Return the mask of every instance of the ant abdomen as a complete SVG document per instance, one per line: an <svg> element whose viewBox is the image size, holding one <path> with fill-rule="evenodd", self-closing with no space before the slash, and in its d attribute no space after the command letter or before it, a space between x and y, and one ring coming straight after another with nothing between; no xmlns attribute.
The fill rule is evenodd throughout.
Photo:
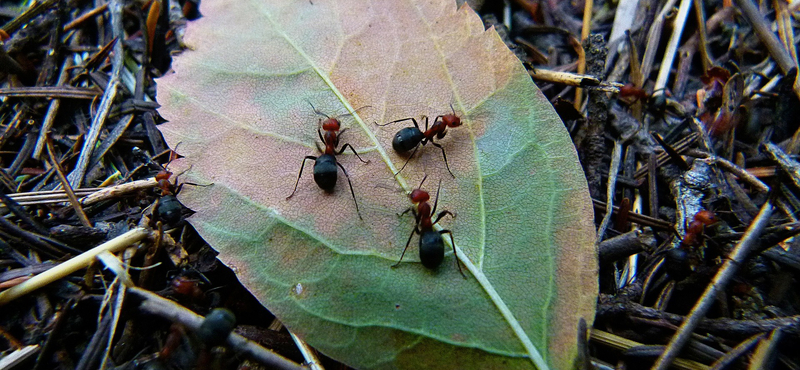
<svg viewBox="0 0 800 370"><path fill-rule="evenodd" d="M399 153L404 153L412 150L418 146L421 140L423 140L424 136L423 132L415 127L407 127L398 131L393 139L392 144L394 150Z"/></svg>
<svg viewBox="0 0 800 370"><path fill-rule="evenodd" d="M314 179L318 186L325 191L330 192L334 190L337 180L337 170L338 172L335 156L328 154L322 154L317 159L313 168L313 173Z"/></svg>
<svg viewBox="0 0 800 370"><path fill-rule="evenodd" d="M431 230L423 232L420 236L419 243L420 260L425 267L431 269L437 268L442 262L444 258L444 245L442 237L439 232Z"/></svg>
<svg viewBox="0 0 800 370"><path fill-rule="evenodd" d="M182 211L182 206L175 195L169 194L161 197L158 204L153 212L155 216L166 224L171 226L177 224L181 221Z"/></svg>

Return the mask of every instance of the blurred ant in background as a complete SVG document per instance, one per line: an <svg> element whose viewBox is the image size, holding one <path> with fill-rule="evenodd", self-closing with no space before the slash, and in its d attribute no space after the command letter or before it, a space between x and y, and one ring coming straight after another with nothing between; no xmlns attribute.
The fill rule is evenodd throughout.
<svg viewBox="0 0 800 370"><path fill-rule="evenodd" d="M196 186L209 186L212 184L200 184L185 182L178 184L178 178L189 169L186 170L174 176L174 182L169 179L173 177L173 173L167 169L170 163L180 157L175 150L170 149L156 156L157 157L169 152L167 163L163 166L157 163L138 148L134 148L134 153L145 158L147 163L159 169L159 171L154 177L156 181L160 196L153 210L153 220L160 220L166 225L173 226L179 224L182 220L182 214L183 206L177 199L177 195L185 184Z"/></svg>
<svg viewBox="0 0 800 370"><path fill-rule="evenodd" d="M665 259L667 274L676 280L682 280L688 276L692 270L690 260L689 249L698 244L706 226L714 225L718 220L714 212L707 210L703 210L696 213L686 229L686 233L680 244L677 248L672 248L665 253Z"/></svg>

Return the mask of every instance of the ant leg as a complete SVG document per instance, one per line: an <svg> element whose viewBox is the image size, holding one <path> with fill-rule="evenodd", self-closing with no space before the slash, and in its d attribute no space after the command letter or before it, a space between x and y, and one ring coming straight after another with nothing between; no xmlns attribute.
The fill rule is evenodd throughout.
<svg viewBox="0 0 800 370"><path fill-rule="evenodd" d="M413 208L414 207L409 207L401 213L397 214L398 217L401 217L406 214L410 211L411 211L416 219L416 216L417 218L416 213Z"/></svg>
<svg viewBox="0 0 800 370"><path fill-rule="evenodd" d="M435 214L438 204L438 199L440 191L441 185L441 178L440 180L437 189L437 191L435 199L434 206L431 211L431 214ZM424 181L425 177L423 180Z"/></svg>
<svg viewBox="0 0 800 370"><path fill-rule="evenodd" d="M432 145L433 145L441 149L446 166L446 167L453 178L455 178L455 176L450 169L449 166L446 156L444 148L439 144L435 142L431 141L430 141Z"/></svg>
<svg viewBox="0 0 800 370"><path fill-rule="evenodd" d="M368 163L370 162L369 160L365 161L364 161L354 149L351 144L347 143L341 148L341 149L336 155L341 155L348 146L351 150L358 158L360 160L364 163Z"/></svg>
<svg viewBox="0 0 800 370"><path fill-rule="evenodd" d="M409 162L420 146L418 145L417 145L409 156L404 165L393 175L396 176L401 172L403 171L403 170Z"/></svg>
<svg viewBox="0 0 800 370"><path fill-rule="evenodd" d="M325 141L322 134L321 135L321 131L318 127L318 134L319 138L322 143L325 143ZM318 142L315 142L315 146L320 153L325 153L325 151L320 147Z"/></svg>
<svg viewBox="0 0 800 370"><path fill-rule="evenodd" d="M175 195L177 196L180 191L181 191L183 186L186 183L182 183L177 185L176 186L174 192L173 190L173 195ZM176 184L177 182L177 176L176 178Z"/></svg>
<svg viewBox="0 0 800 370"><path fill-rule="evenodd" d="M445 210L438 214L435 220L432 224L435 224L439 222L444 216L449 215L454 218L455 218L455 214L452 213L452 212Z"/></svg>
<svg viewBox="0 0 800 370"><path fill-rule="evenodd" d="M189 182L184 182L177 186L179 190L184 184L189 185L200 187L206 187L214 185L214 183L205 184L201 184Z"/></svg>
<svg viewBox="0 0 800 370"><path fill-rule="evenodd" d="M448 230L443 230L439 231L440 235L448 234L450 235L451 243L453 247L454 256L457 267L462 276L466 279L467 277L463 272L461 268L461 265L459 260L457 254L453 237L452 231Z"/></svg>
<svg viewBox="0 0 800 370"><path fill-rule="evenodd" d="M306 160L310 159L317 160L317 157L313 156L306 156L303 160L301 166L295 186L293 192L287 197L286 198L287 200L291 198L294 194L295 193L301 177Z"/></svg>
<svg viewBox="0 0 800 370"><path fill-rule="evenodd" d="M415 127L417 127L419 130L419 126L415 118L411 117L407 117L409 118L405 118L393 121L383 124L379 124L376 122L374 122L376 125L381 127L389 125L389 124L401 122L410 120L411 121L414 123Z"/></svg>
<svg viewBox="0 0 800 370"><path fill-rule="evenodd" d="M345 169L340 163L336 162L337 165L341 168L347 179L355 205L359 219L363 220L362 216L361 216L358 204L355 197L354 192L351 181L350 180L349 175Z"/></svg>
<svg viewBox="0 0 800 370"><path fill-rule="evenodd" d="M390 267L394 268L398 266L399 266L403 258L406 251L410 244L410 241L415 233L419 234L420 232L417 227L416 224L410 235L408 239L404 249L401 255L401 257L399 261L395 264Z"/></svg>

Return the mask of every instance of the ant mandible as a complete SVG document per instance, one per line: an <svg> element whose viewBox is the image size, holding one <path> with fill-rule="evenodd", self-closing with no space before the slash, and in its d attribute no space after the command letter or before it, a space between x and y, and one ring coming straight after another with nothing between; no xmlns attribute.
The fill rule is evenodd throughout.
<svg viewBox="0 0 800 370"><path fill-rule="evenodd" d="M317 149L324 154L317 156L307 156L303 159L296 183L293 192L286 199L290 199L296 192L303 170L306 160L313 159L315 162L313 169L314 180L320 188L328 192L332 192L337 182L338 174L337 166L341 168L347 179L359 218L363 220L354 193L351 181L347 172L343 166L336 160L335 155L340 155L349 147L356 157L364 163L369 163L369 161L364 161L349 143L345 143L337 153L336 149L339 144L340 137L347 129L340 129L340 123L338 119L330 117L319 111L309 102L315 113L325 117L325 119L320 118L321 129L318 128L318 136L325 146L324 150L316 143ZM326 132L322 134L323 129Z"/></svg>
<svg viewBox="0 0 800 370"><path fill-rule="evenodd" d="M434 221L432 221L432 216L436 211L441 184L440 180L434 205L432 209L428 202L430 198L429 193L420 189L427 177L426 174L418 188L413 190L409 197L414 204L417 204L416 211L412 206L401 214L401 215L411 211L415 218L416 224L409 237L399 261L391 267L399 266L414 234L420 234L419 245L420 260L425 267L430 269L434 269L442 263L444 256L444 245L442 237L445 234L449 234L453 248L455 261L459 271L464 278L466 278L461 268L457 255L453 238L452 231L448 230L437 231L433 230L433 225L440 221L445 215L456 216L451 212L445 209L439 213Z"/></svg>
<svg viewBox="0 0 800 370"><path fill-rule="evenodd" d="M377 126L385 126L389 124L411 120L415 127L409 127L399 130L394 137L392 143L393 149L399 153L404 153L412 151L405 163L398 172L394 174L395 176L403 170L416 152L420 145L424 146L429 142L433 145L441 149L448 173L449 172L454 179L455 176L450 169L444 149L441 145L433 141L434 138L439 139L445 138L447 127L455 128L462 124L461 119L455 113L453 106L451 106L452 113L443 115L436 116L432 125L428 127L428 116L423 116L425 120L425 132L421 131L418 123L414 117L405 118L389 122L381 125L376 123Z"/></svg>

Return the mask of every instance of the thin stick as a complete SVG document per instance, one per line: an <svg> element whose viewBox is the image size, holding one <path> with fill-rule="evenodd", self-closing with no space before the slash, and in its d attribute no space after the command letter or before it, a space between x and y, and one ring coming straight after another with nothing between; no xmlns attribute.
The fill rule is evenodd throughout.
<svg viewBox="0 0 800 370"><path fill-rule="evenodd" d="M653 370L666 370L677 356L680 351L690 338L694 330L704 317L715 301L719 292L723 291L728 283L754 247L757 247L759 237L768 223L773 211L771 200L765 203L731 254L705 291L702 297L692 309L684 322L672 338L665 350L658 359Z"/></svg>
<svg viewBox="0 0 800 370"><path fill-rule="evenodd" d="M692 5L692 0L682 0L679 9L678 13L674 21L674 29L667 46L654 87L654 91L661 91L660 94L664 94L663 90L666 86L680 41L687 17Z"/></svg>
<svg viewBox="0 0 800 370"><path fill-rule="evenodd" d="M0 306L8 303L16 299L88 266L100 252L107 251L113 253L119 251L134 243L141 241L151 233L143 228L135 228L111 240L104 243L36 276L25 282L0 293Z"/></svg>
<svg viewBox="0 0 800 370"><path fill-rule="evenodd" d="M713 65L713 63L708 52L707 29L706 21L703 6L703 0L694 0L694 6L698 24L699 46L699 50L704 71L708 71Z"/></svg>
<svg viewBox="0 0 800 370"><path fill-rule="evenodd" d="M88 99L93 99L100 95L99 89L93 88L62 86L36 86L32 87L20 87L4 88L0 89L0 96L7 97L32 97L55 98Z"/></svg>
<svg viewBox="0 0 800 370"><path fill-rule="evenodd" d="M647 39L648 39L647 45L641 65L641 72L643 76L649 76L659 44L664 24L664 20L677 1L678 0L670 0L664 7L656 18L649 30Z"/></svg>
<svg viewBox="0 0 800 370"><path fill-rule="evenodd" d="M59 161L54 152L52 141L49 137L45 138L46 145L52 164L73 208L82 224L88 227L94 227L88 218L65 176L60 166Z"/></svg>
<svg viewBox="0 0 800 370"><path fill-rule="evenodd" d="M770 187L756 177L749 173L748 171L725 159L714 155L707 155L708 164L715 163L723 169L733 174L746 183L754 187L758 191L764 193L769 193Z"/></svg>
<svg viewBox="0 0 800 370"><path fill-rule="evenodd" d="M35 147L33 155L34 158L40 158L45 145L45 141L47 140L47 136L52 126L59 108L61 99L55 98L50 101L47 112L43 120L41 129L38 140ZM68 71L72 64L73 58L67 58L62 65L60 74L57 82L57 86L63 86L66 82L69 75Z"/></svg>
<svg viewBox="0 0 800 370"><path fill-rule="evenodd" d="M76 18L72 21L65 25L64 30L66 32L78 27L84 22L93 17L103 12L105 12L108 8L108 4L104 4L100 6L88 11Z"/></svg>
<svg viewBox="0 0 800 370"><path fill-rule="evenodd" d="M91 158L92 152L96 144L117 92L118 85L120 84L120 77L123 66L123 51L121 42L117 42L114 46L112 57L112 70L108 85L101 100L98 111L93 120L81 151L78 161L74 170L68 176L70 184L75 188L79 188L82 184L83 179ZM119 37L123 36L122 25L122 4L117 0L112 0L110 4L111 24L114 36Z"/></svg>
<svg viewBox="0 0 800 370"><path fill-rule="evenodd" d="M57 191L31 192L12 194L8 195L9 198L15 201L20 205L28 205L52 203L59 203L68 201L68 198L63 190L59 190ZM74 189L76 196L83 197L98 191L98 188L92 188L88 189Z"/></svg>
<svg viewBox="0 0 800 370"><path fill-rule="evenodd" d="M787 74L795 65L788 53L782 46L780 42L771 29L771 25L766 20L755 5L751 0L733 0L733 3L740 9L742 14L751 26L759 39L766 47L768 51L779 67L783 74Z"/></svg>
<svg viewBox="0 0 800 370"><path fill-rule="evenodd" d="M156 187L158 184L154 177L144 180L138 180L102 189L81 199L82 205L90 205L101 201L115 198L133 192Z"/></svg>
<svg viewBox="0 0 800 370"><path fill-rule="evenodd" d="M610 347L621 351L625 351L631 348L645 345L644 344L619 336L597 329L592 328L590 331L590 341ZM695 361L678 358L675 361L674 365L676 369L683 370L694 370L708 368L704 365Z"/></svg>
<svg viewBox="0 0 800 370"><path fill-rule="evenodd" d="M608 174L607 193L607 206L613 206L613 196L615 192L616 179L621 165L622 160L621 159L622 145L619 141L615 141L612 156L611 162ZM606 229L613 213L614 212L606 212L600 226L597 231L597 235L596 244L599 244L602 240Z"/></svg>
<svg viewBox="0 0 800 370"><path fill-rule="evenodd" d="M139 307L141 311L162 317L181 324L190 329L195 331L199 329L203 321L202 317L174 302L143 289L134 287L129 287L127 292L139 297L144 300ZM227 338L226 343L238 352L244 354L253 359L272 368L283 370L300 370L305 368L251 341L236 333L230 333Z"/></svg>
<svg viewBox="0 0 800 370"><path fill-rule="evenodd" d="M595 90L605 92L609 92L615 94L619 94L619 88L623 86L623 84L612 82L603 82L595 76L584 74L579 74L567 72L561 72L545 69L537 68L537 69L529 71L529 73L533 79L571 86L582 87L594 87Z"/></svg>
<svg viewBox="0 0 800 370"><path fill-rule="evenodd" d="M301 353L305 361L306 366L307 366L312 370L324 370L320 362L315 353L314 349L301 339L295 335L292 331L289 331L290 336L297 346Z"/></svg>
<svg viewBox="0 0 800 370"><path fill-rule="evenodd" d="M581 41L585 40L589 35L591 28L591 24L593 5L593 0L586 0L585 3L583 15L581 37ZM576 109L580 110L582 105L583 89L578 88L575 92L575 100L574 105ZM585 73L586 65L585 53L579 53L579 60L577 72L581 74Z"/></svg>

